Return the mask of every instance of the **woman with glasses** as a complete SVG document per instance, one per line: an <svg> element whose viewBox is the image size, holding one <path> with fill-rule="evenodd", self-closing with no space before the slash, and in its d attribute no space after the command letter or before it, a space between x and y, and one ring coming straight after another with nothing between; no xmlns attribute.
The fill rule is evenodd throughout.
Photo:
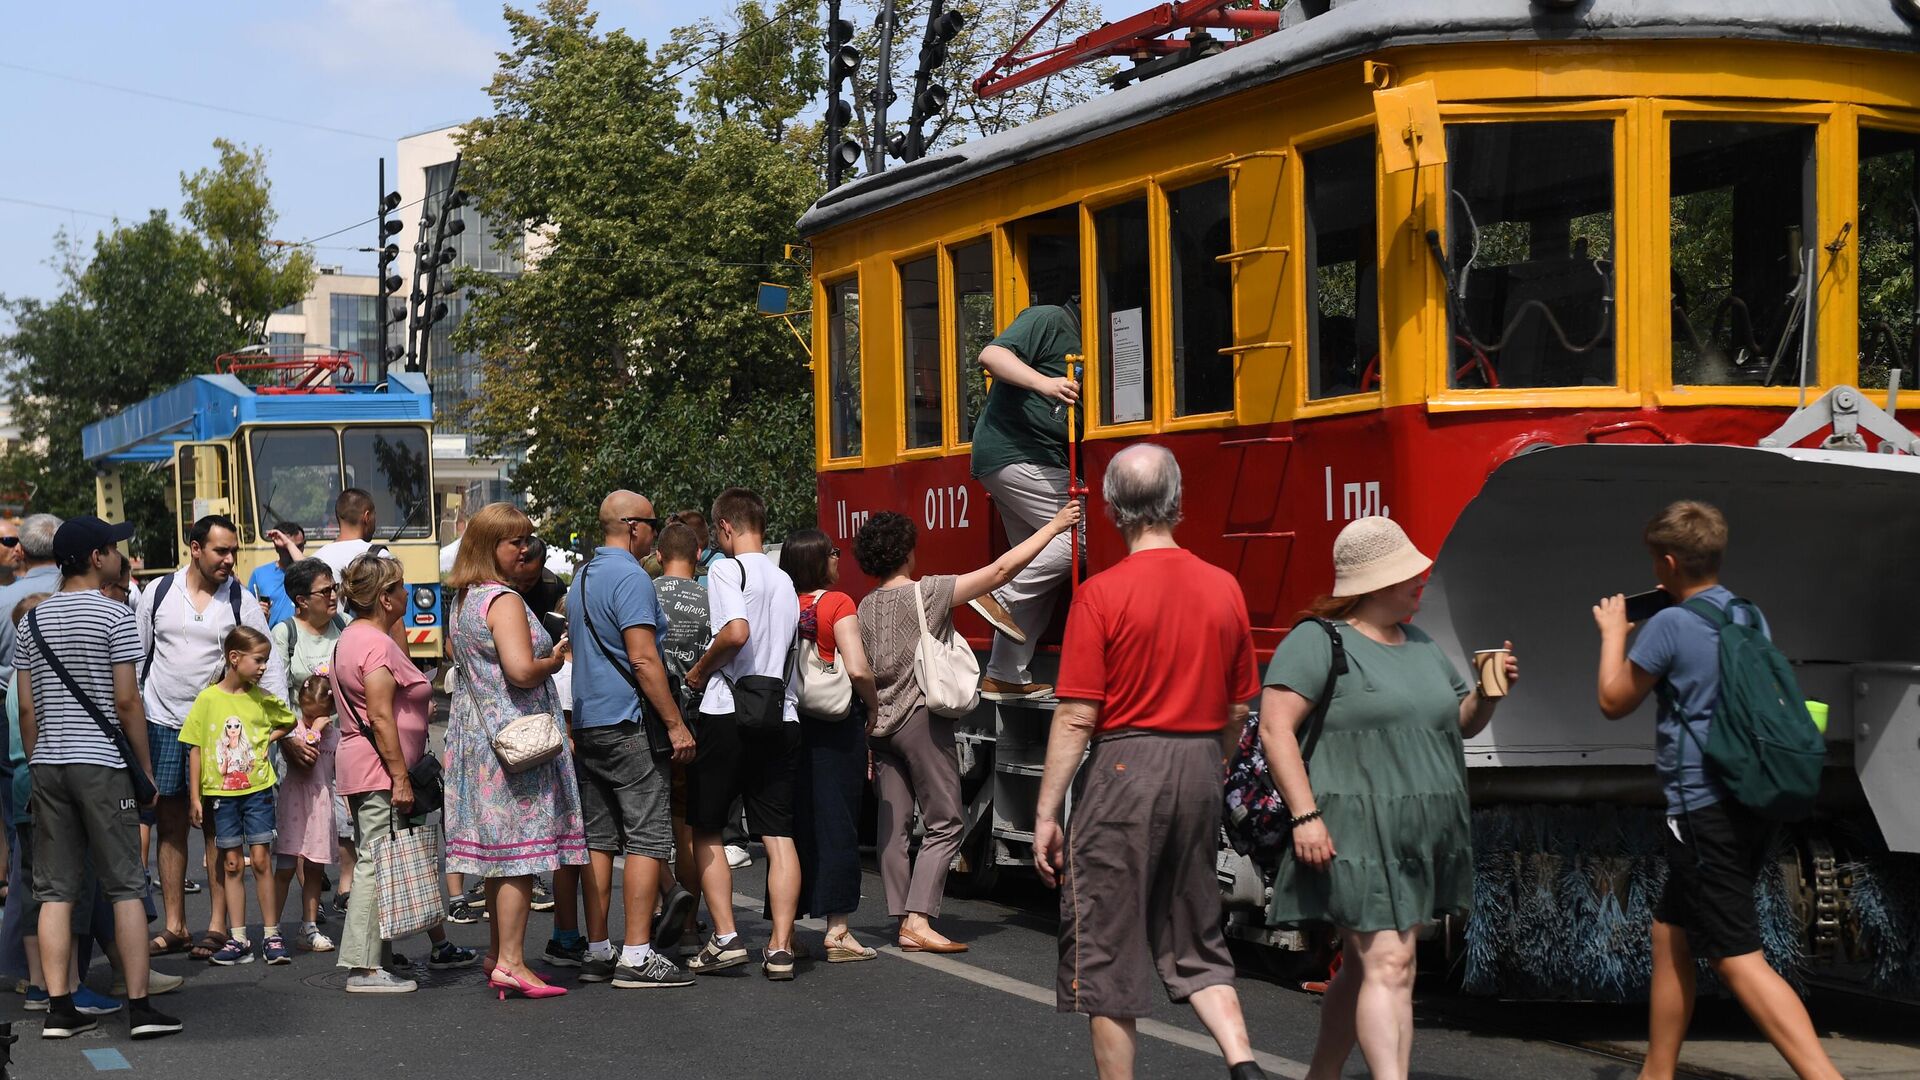
<svg viewBox="0 0 1920 1080"><path fill-rule="evenodd" d="M564 745L552 762L508 774L492 746L493 737L523 715L546 714L558 725L561 709L552 681L569 654L565 637L556 644L509 582L532 539L532 523L512 504L493 503L478 511L468 526L447 585L454 592L449 625L451 655L460 672L446 733L447 871L484 878L491 943L491 987L537 999L565 994L564 988L549 985L526 964L524 948L535 876L589 861L574 761Z"/></svg>
<svg viewBox="0 0 1920 1080"><path fill-rule="evenodd" d="M291 737L278 743L287 762L277 800L278 820L275 844L278 905L271 921L277 924L296 875L301 883L303 919L296 942L311 952L332 952L336 944L318 928L319 904L326 867L333 865L337 848L334 806L334 764L339 738L338 724L326 724L317 743ZM336 644L346 623L339 616L338 589L329 566L317 558L303 558L287 566L282 581L294 614L271 628L278 655L287 659L289 696L295 698L310 676L330 676ZM342 895L348 894L351 879L343 875ZM298 716L298 701L288 702Z"/></svg>
<svg viewBox="0 0 1920 1080"><path fill-rule="evenodd" d="M779 558L800 596L799 648L813 648L822 662L844 670L854 691L849 710L837 716L823 716L801 709L802 763L795 778L795 839L803 872L799 914L823 918L827 923L825 941L829 964L874 959L876 951L859 943L848 930L848 917L859 907L861 878L858 825L867 768L866 722L878 707L874 678L865 652L854 602L847 594L833 589L840 577L841 553L823 531L805 528L788 535Z"/></svg>

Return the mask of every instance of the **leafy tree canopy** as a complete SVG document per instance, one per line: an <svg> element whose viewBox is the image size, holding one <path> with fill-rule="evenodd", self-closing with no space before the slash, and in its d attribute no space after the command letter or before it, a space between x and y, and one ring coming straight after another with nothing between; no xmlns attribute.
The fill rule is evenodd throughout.
<svg viewBox="0 0 1920 1080"><path fill-rule="evenodd" d="M761 482L777 534L813 520L810 375L790 333L753 310L757 282L781 280L804 293L805 269L783 258L795 221L820 192L813 131L796 127L807 79L796 67L762 85L737 68L686 66L713 52L699 48L701 28L689 28L661 55L620 31L602 32L582 0L549 0L535 12L507 10L513 45L490 89L495 111L466 127L464 168L480 209L495 220L522 221L530 228L527 271L512 280L470 278L476 296L456 341L483 357L486 390L469 404L465 419L483 451L517 458L516 481L556 529L591 536L598 499L619 485L648 493L663 509L703 504L731 482ZM768 27L740 41L779 38L770 55L802 55L818 29L746 2L734 13L743 25ZM686 94L677 80L681 72L700 71Z"/></svg>
<svg viewBox="0 0 1920 1080"><path fill-rule="evenodd" d="M119 224L95 237L90 249L64 232L56 238L56 263L62 270L60 294L51 299L0 299L15 323L13 332L0 340L0 356L13 380L12 408L23 433L23 449L0 460L0 486L32 492L31 509L67 516L95 511L93 469L82 459L80 431L86 425L211 368L214 357L258 339L269 312L302 297L310 284L311 265L305 254L282 254L267 239L274 220L260 152L219 141L219 164L183 179L185 228L159 209L137 224ZM174 541L163 472L125 469L123 479L127 518L148 526L137 538L150 562L163 566L173 561Z"/></svg>

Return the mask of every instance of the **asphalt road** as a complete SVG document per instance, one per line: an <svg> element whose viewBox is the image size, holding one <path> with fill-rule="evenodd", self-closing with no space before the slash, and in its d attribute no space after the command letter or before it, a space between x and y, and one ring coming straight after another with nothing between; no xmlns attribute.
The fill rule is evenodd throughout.
<svg viewBox="0 0 1920 1080"><path fill-rule="evenodd" d="M104 1018L98 1030L60 1043L38 1039L39 1014L24 1012L19 996L0 994L0 1020L13 1020L15 1077L75 1077L128 1069L136 1076L185 1080L234 1077L540 1077L560 1066L573 1075L881 1078L1077 1077L1091 1075L1086 1023L1053 1011L1054 936L1050 913L1029 893L1020 905L951 900L938 925L974 950L958 958L910 957L888 947L872 962L844 965L805 962L793 983L769 984L753 966L709 977L684 990L616 990L602 983L549 1001L495 1000L479 968L423 974L417 994L381 997L348 995L332 954L299 954L290 966L217 968L176 957L156 960L155 967L189 977L186 988L157 1001L188 1025L182 1035L137 1044L127 1039L124 1015ZM1636 1069L1591 1053L1511 1033L1488 1034L1449 1022L1422 1022L1414 1075L1432 1080L1575 1078L1579 1080L1630 1080ZM1248 979L1240 987L1256 1045L1277 1075L1298 1075L1297 1063L1311 1054L1318 1000L1289 987ZM1141 1077L1225 1075L1211 1044L1188 1010L1168 1005L1142 1033ZM891 944L877 877L869 872L854 930L870 945ZM741 909L743 933L756 944L766 935L756 907ZM483 947L486 926L449 926L454 941ZM737 892L759 896L759 864L738 876ZM531 932L536 952L551 927L550 916L535 914ZM205 926L205 894L190 898L191 926ZM90 974L90 984L104 991L111 976L102 960ZM424 938L400 946L409 955L424 957ZM818 931L801 931L802 942L818 945ZM1366 1075L1356 1054L1348 1075Z"/></svg>

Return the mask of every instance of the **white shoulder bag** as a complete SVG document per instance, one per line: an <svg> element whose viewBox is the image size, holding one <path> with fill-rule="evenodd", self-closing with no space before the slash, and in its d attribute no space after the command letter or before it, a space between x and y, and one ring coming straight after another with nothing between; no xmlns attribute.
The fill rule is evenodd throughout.
<svg viewBox="0 0 1920 1080"><path fill-rule="evenodd" d="M914 672L931 713L947 717L962 717L971 713L980 701L980 672L978 659L968 644L949 626L945 640L935 637L930 631L925 611L920 582L914 581L914 608L919 623L920 635L914 658Z"/></svg>
<svg viewBox="0 0 1920 1080"><path fill-rule="evenodd" d="M796 631L793 647L798 657L792 666L798 671L797 709L802 713L817 720L844 720L851 710L853 695L850 677L838 660L828 662L821 659L817 641L808 640Z"/></svg>

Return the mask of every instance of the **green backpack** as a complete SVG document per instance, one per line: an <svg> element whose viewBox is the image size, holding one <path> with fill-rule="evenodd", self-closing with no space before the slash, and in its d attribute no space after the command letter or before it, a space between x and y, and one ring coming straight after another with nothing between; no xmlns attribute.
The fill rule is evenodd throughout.
<svg viewBox="0 0 1920 1080"><path fill-rule="evenodd" d="M1724 610L1697 597L1682 605L1714 627L1719 633L1719 697L1702 753L1706 763L1737 802L1765 818L1786 822L1802 820L1813 810L1825 757L1825 740L1812 720L1790 664L1762 630L1759 610L1745 599L1733 598ZM1747 624L1731 618L1736 606L1747 609L1751 617ZM1698 735L1683 718L1682 726L1698 744Z"/></svg>

